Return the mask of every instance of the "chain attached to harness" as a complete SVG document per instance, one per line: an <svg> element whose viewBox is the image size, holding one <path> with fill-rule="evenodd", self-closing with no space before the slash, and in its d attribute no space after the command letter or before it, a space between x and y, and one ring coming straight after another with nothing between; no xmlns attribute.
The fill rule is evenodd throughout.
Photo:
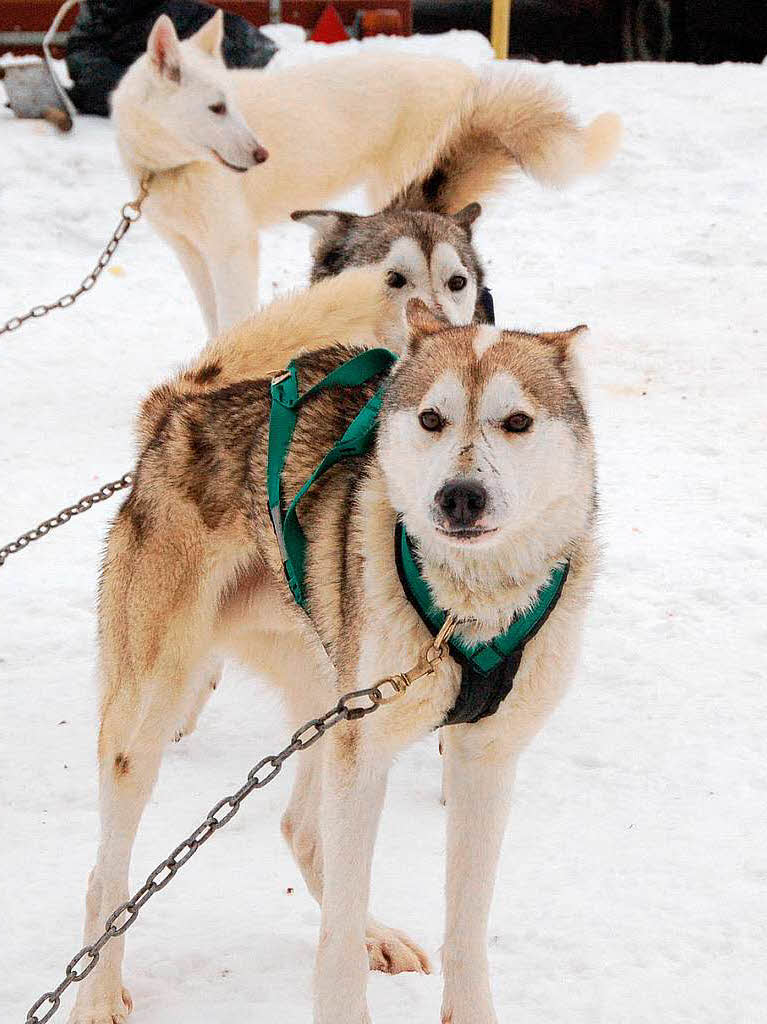
<svg viewBox="0 0 767 1024"><path fill-rule="evenodd" d="M196 829L151 872L142 886L110 915L100 936L80 950L67 965L64 978L56 988L40 996L27 1012L24 1024L46 1024L60 1008L62 994L72 985L83 981L98 963L101 950L112 939L122 935L130 928L149 899L166 886L175 875L208 840L237 814L243 801L255 790L265 787L279 774L285 761L295 753L311 746L330 729L341 722L359 720L399 698L413 682L432 673L448 652L448 643L457 625L455 617L450 615L437 635L421 649L416 667L405 672L381 679L373 686L344 694L333 707L320 717L309 721L294 733L289 744L277 754L264 757L250 771L245 782L235 793L220 800ZM36 1014L46 1007L42 1017Z"/></svg>
<svg viewBox="0 0 767 1024"><path fill-rule="evenodd" d="M24 314L12 317L0 327L0 336L18 329L28 320L43 317L54 310L70 307L84 293L90 290L110 261L120 242L130 228L132 224L139 220L142 214L142 206L149 193L149 188L153 176L149 174L141 179L138 197L122 206L121 219L111 238L93 269L84 279L75 291L63 295L53 303L36 305Z"/></svg>

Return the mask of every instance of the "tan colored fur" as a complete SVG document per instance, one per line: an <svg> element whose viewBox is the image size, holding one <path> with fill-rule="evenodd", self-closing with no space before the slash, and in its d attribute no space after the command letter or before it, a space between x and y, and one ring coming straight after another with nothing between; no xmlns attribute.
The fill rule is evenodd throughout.
<svg viewBox="0 0 767 1024"><path fill-rule="evenodd" d="M365 345L401 340L403 325L398 314L399 303L393 298L376 271L355 268L304 291L278 298L255 317L243 322L210 343L190 370L192 374L209 362L221 363L225 382L268 375L284 368L296 354L334 343Z"/></svg>
<svg viewBox="0 0 767 1024"><path fill-rule="evenodd" d="M398 350L401 345L404 325L397 298L392 296L376 270L355 268L319 283L307 290L280 297L255 316L249 318L210 342L196 359L173 379L152 392L143 403L137 433L142 444L150 442L172 399L212 392L238 382L272 376L286 367L297 355L333 344L350 345L385 345Z"/></svg>
<svg viewBox="0 0 767 1024"><path fill-rule="evenodd" d="M521 170L547 186L563 186L584 173L595 173L611 160L619 146L622 129L621 119L615 114L605 112L585 127L580 126L563 95L549 83L533 77L494 67L481 73L443 129L438 147L418 174L405 181L393 205L414 209L424 208L450 214L494 191L512 174Z"/></svg>
<svg viewBox="0 0 767 1024"><path fill-rule="evenodd" d="M302 504L301 521L308 537L307 574L313 625L293 601L284 582L279 551L266 511L265 475L269 381L253 376L252 353L269 350L280 364L297 341L312 352L299 363L303 388L309 387L345 358L343 347L317 348L325 338L344 343L344 331L379 322L380 300L375 288L365 290L365 271L315 286L307 295L281 301L205 352L196 371L220 360L219 378L190 383L188 371L154 393L145 405L136 482L111 531L103 569L100 615L102 689L99 752L102 831L98 860L88 885L85 936L90 941L110 911L127 897L129 850L159 768L164 744L197 712L223 657L231 653L282 689L293 726L321 713L343 693L410 666L429 634L404 595L393 564L393 530L397 513L412 514L392 497L398 485L387 467L393 442L388 427L404 415L410 423L437 367L464 378L475 418L483 389L499 370L527 380L525 401L578 447L576 480L561 507L542 508L529 534L515 534L496 547L441 549L438 537L423 538L424 571L439 603L473 620L465 635L486 640L525 606L563 553L571 558L570 580L545 628L529 644L512 694L490 720L445 730L446 782L449 824L443 1018L455 1024L497 1024L489 989L485 948L487 917L517 757L554 707L572 673L593 564L593 452L584 413L535 397L546 378L555 393L567 394L576 332L546 337L499 332L494 345L477 355L478 327L448 329L419 306L410 310L409 347L388 388L377 453L347 461L323 478ZM361 722L341 723L300 759L296 785L281 828L323 913L315 981L315 1024L371 1024L364 996L368 969L429 971L427 955L403 933L380 924L367 913L373 843L389 765L396 752L440 723L457 697L459 667L450 659L396 702ZM282 480L286 496L294 493L380 382L353 391L322 392L303 407ZM122 938L104 948L99 966L80 987L72 1024L123 1024L131 1001L121 984ZM351 318L330 300L352 281L361 290Z"/></svg>

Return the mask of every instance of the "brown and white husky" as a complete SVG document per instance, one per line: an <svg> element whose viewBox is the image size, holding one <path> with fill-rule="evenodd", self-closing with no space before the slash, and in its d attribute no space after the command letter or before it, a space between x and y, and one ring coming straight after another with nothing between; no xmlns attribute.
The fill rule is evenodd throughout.
<svg viewBox="0 0 767 1024"><path fill-rule="evenodd" d="M537 335L483 325L454 326L434 317L418 299L408 304L407 346L390 375L347 393L323 391L303 405L282 479L286 494L294 494L378 386L387 386L376 445L369 453L340 463L320 480L300 518L308 542L306 579L311 619L294 603L284 580L280 550L267 513L266 474L270 380L254 372L265 353L293 355L297 339L312 350L298 359L299 378L306 389L384 330L388 300L376 271L354 270L316 285L303 295L277 303L206 350L195 365L152 393L143 406L136 482L111 531L101 580L100 627L102 687L99 738L101 841L87 896L86 939L93 940L111 911L127 898L130 851L166 745L185 716L193 713L219 660L231 653L282 689L293 726L321 714L343 694L410 667L431 635L405 594L395 565L394 538L397 521L404 523L436 606L459 617L459 633L469 642L490 640L530 606L556 566L569 559L569 577L549 618L525 649L512 692L490 718L445 728L449 829L442 1024L496 1024L486 946L488 917L518 756L545 721L573 675L594 565L595 470L592 437L580 389L576 355L582 330ZM450 656L398 700L365 719L341 723L297 759L298 777L281 828L323 913L315 971L314 1019L319 1024L370 1024L366 993L368 970L429 971L428 957L411 938L369 916L368 903L373 846L390 764L397 752L442 723L459 691L460 667ZM98 966L80 986L73 1024L122 1024L132 1004L121 976L122 938L105 945Z"/></svg>

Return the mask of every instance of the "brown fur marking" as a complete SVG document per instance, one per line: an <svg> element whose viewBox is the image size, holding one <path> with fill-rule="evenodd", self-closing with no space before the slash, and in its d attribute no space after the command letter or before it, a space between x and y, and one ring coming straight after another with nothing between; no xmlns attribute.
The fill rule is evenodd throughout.
<svg viewBox="0 0 767 1024"><path fill-rule="evenodd" d="M146 538L152 523L151 516L148 504L140 495L138 491L134 490L125 501L118 514L118 520L123 522L130 527L134 535L136 543L140 545Z"/></svg>
<svg viewBox="0 0 767 1024"><path fill-rule="evenodd" d="M213 363L205 364L191 374L192 378L197 384L202 385L209 384L221 374L222 369L220 363L214 361Z"/></svg>

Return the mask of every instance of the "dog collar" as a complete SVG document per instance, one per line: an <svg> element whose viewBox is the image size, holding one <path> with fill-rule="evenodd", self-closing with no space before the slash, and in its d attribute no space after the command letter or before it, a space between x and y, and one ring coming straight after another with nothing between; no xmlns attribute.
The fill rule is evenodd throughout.
<svg viewBox="0 0 767 1024"><path fill-rule="evenodd" d="M455 634L449 642L451 654L462 667L461 687L456 703L443 724L473 723L494 713L511 690L526 645L543 625L560 598L569 570L568 561L555 567L537 595L531 607L515 617L508 629L488 642L471 646ZM417 555L401 521L395 527L395 556L399 577L405 594L434 637L446 621L447 613L435 604L430 590L420 571Z"/></svg>

